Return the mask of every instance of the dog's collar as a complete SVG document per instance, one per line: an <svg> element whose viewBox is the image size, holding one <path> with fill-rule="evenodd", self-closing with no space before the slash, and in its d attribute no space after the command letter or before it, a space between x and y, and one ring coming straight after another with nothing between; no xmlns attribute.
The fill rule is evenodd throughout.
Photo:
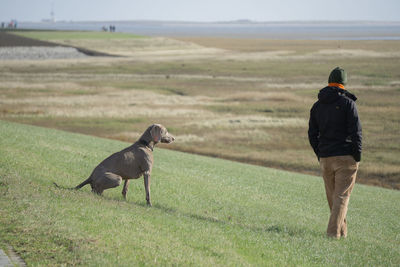
<svg viewBox="0 0 400 267"><path fill-rule="evenodd" d="M147 147L152 151L153 151L153 148L150 144L150 142L148 142L142 139L141 138L138 142L143 145Z"/></svg>

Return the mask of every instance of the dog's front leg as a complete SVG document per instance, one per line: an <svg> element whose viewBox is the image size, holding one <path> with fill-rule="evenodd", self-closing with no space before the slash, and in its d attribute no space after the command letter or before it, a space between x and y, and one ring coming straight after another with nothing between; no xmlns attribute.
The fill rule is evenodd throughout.
<svg viewBox="0 0 400 267"><path fill-rule="evenodd" d="M123 197L126 201L126 196L128 189L129 180L127 178L124 183L123 189L122 192Z"/></svg>
<svg viewBox="0 0 400 267"><path fill-rule="evenodd" d="M144 175L144 182L146 194L146 198L147 204L148 206L152 206L150 196L150 172L145 172Z"/></svg>

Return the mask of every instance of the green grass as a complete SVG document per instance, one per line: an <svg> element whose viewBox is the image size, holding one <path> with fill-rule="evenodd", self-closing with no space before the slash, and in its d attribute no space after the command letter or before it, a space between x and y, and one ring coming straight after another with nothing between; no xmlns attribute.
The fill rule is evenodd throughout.
<svg viewBox="0 0 400 267"><path fill-rule="evenodd" d="M57 40L78 40L82 39L95 40L102 40L123 39L129 39L144 38L144 36L126 33L116 33L104 32L98 31L100 32L88 31L16 31L12 33L15 34L26 37L36 39L48 41Z"/></svg>
<svg viewBox="0 0 400 267"><path fill-rule="evenodd" d="M94 166L106 156L129 145L122 142L42 128L0 121L0 247L12 246L29 265L142 266L167 265L226 266L399 266L400 260L399 191L356 185L351 200L348 214L349 228L349 238L337 241L327 239L324 234L328 218L328 208L325 198L322 180L318 177L304 175L155 148L155 164L152 176L152 208L146 207L142 180L132 181L127 201L123 201L119 188L109 190L101 197L92 194L88 187L75 191L54 188L52 181L68 187L75 186L89 175Z"/></svg>

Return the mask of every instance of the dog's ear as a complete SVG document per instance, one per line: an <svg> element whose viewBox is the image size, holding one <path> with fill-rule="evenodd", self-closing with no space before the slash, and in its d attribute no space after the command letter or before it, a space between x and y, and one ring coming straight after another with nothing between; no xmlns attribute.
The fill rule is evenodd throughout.
<svg viewBox="0 0 400 267"><path fill-rule="evenodd" d="M156 143L158 143L161 139L161 127L157 125L153 125L152 129L150 131L151 136L153 141Z"/></svg>

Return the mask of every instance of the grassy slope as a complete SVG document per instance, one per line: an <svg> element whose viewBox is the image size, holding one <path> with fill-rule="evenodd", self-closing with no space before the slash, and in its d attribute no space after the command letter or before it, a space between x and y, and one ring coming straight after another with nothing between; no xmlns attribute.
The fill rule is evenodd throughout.
<svg viewBox="0 0 400 267"><path fill-rule="evenodd" d="M177 152L160 149L155 150L155 165L152 178L153 208L146 208L142 180L131 182L128 202L122 201L119 188L109 190L101 197L91 194L89 188L78 191L56 189L52 184L53 180L64 186L74 186L87 177L94 166L107 155L128 145L127 143L0 121L0 246L11 244L29 265L48 265L69 264L129 266L136 265L222 265L226 266L251 265L314 265L395 266L400 264L399 191L357 185L352 196L348 215L349 225L349 238L341 241L328 240L324 235L328 214L321 178L314 177Z"/></svg>

